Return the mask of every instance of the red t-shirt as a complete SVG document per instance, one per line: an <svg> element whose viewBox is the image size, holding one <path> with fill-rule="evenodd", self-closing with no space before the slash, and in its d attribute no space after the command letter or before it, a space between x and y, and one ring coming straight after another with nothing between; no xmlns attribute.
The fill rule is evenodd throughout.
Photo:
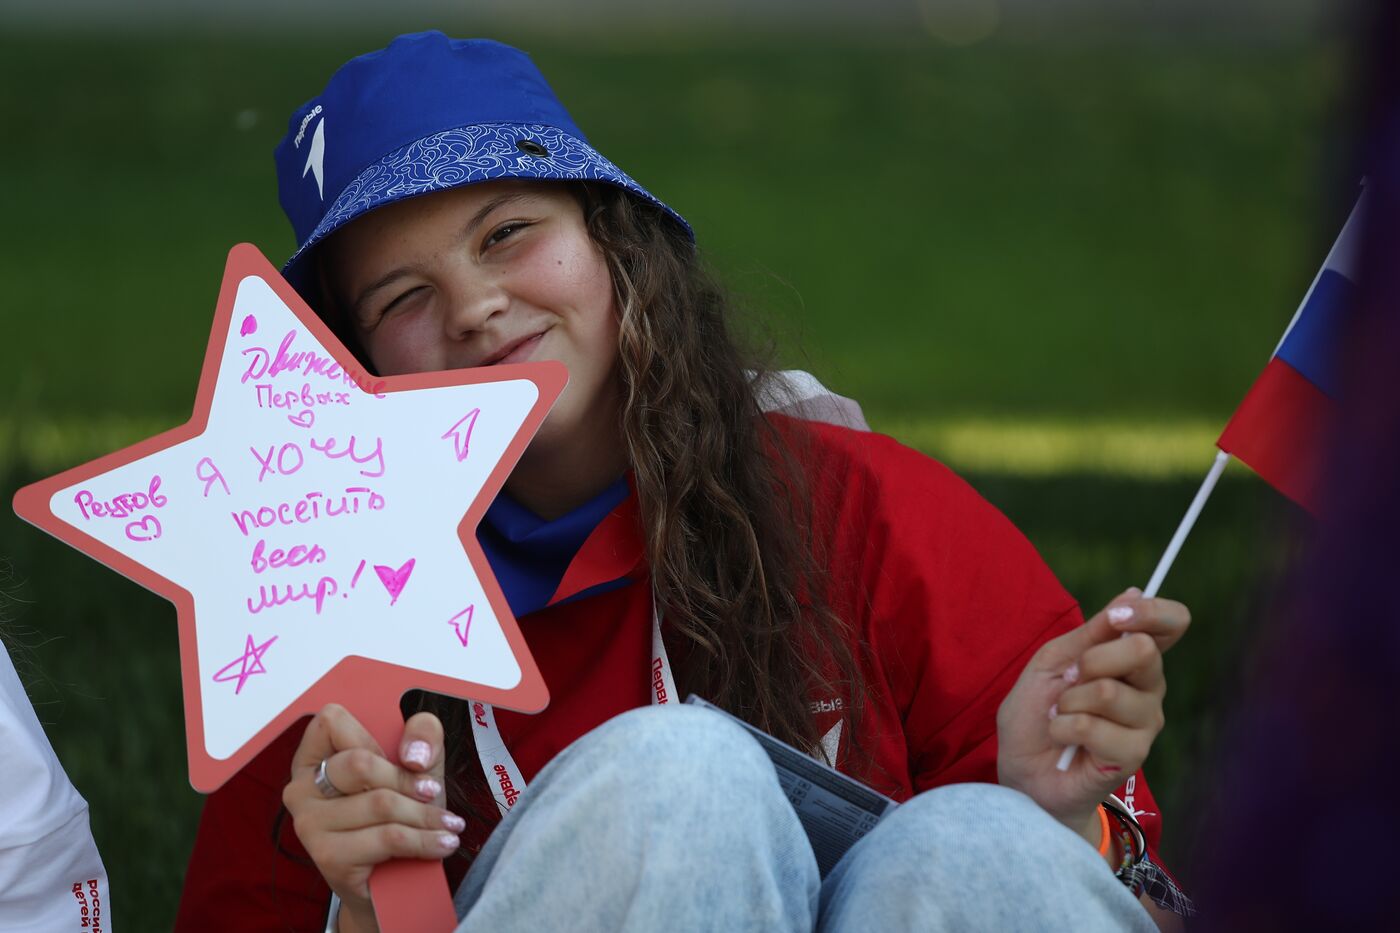
<svg viewBox="0 0 1400 933"><path fill-rule="evenodd" d="M946 783L996 781L996 710L1034 651L1046 641L1083 623L1080 611L1021 533L1006 518L943 465L885 436L774 415L783 431L792 432L807 467L813 506L812 534L830 574L829 605L866 644L859 749L870 761L853 761L846 712L850 697L808 697L825 746L837 748L837 763L897 800ZM548 709L532 717L497 709L497 725L527 781L570 742L619 713L650 702L651 600L634 497L602 520L570 564L550 606L520 619L521 628L552 696ZM298 723L207 800L190 862L176 929L320 930L330 894L285 819L275 843L273 829L292 756L304 727ZM1117 792L1134 806L1154 852L1162 829L1157 807L1140 772ZM636 578L631 585L570 601L569 597L626 574ZM447 863L454 888L468 862L456 857ZM464 838L464 851L474 851L484 839Z"/></svg>

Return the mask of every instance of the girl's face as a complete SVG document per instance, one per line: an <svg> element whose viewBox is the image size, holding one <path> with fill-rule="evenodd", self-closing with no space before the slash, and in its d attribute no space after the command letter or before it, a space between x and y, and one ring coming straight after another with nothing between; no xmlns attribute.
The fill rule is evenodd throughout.
<svg viewBox="0 0 1400 933"><path fill-rule="evenodd" d="M335 234L322 251L322 266L329 295L345 316L378 374L389 375L542 360L563 361L569 372L569 383L530 448L566 450L616 436L620 396L615 372L619 327L606 259L586 231L580 204L563 185L502 179L398 201L360 217Z"/></svg>

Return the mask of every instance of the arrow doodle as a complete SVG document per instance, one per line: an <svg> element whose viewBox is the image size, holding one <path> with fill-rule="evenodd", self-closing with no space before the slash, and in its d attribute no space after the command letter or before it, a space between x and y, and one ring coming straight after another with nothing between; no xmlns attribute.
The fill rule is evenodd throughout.
<svg viewBox="0 0 1400 933"><path fill-rule="evenodd" d="M463 647L468 646L468 637L474 609L474 604L469 606L464 610L451 618L449 622L454 628L458 639ZM459 622L464 615L466 619Z"/></svg>
<svg viewBox="0 0 1400 933"><path fill-rule="evenodd" d="M452 438L457 459L460 463L468 457L471 434L480 412L480 408L474 408L442 435L442 439Z"/></svg>

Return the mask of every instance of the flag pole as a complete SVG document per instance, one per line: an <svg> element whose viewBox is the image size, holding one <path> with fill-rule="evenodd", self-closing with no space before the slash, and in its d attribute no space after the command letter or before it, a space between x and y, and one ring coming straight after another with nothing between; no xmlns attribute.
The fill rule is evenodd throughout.
<svg viewBox="0 0 1400 933"><path fill-rule="evenodd" d="M1214 489L1230 458L1229 454L1224 451L1217 451L1214 461L1195 496L1158 563L1143 593L1143 597L1150 598L1155 597L1163 581L1174 562L1186 538L1189 534Z"/></svg>
<svg viewBox="0 0 1400 933"><path fill-rule="evenodd" d="M1217 451L1214 461L1159 561L1143 593L1144 598L1155 597L1174 562L1185 540L1190 533L1230 459L1230 455L1223 451ZM1066 747L1057 762L1057 770L1066 772L1080 746L1072 745Z"/></svg>

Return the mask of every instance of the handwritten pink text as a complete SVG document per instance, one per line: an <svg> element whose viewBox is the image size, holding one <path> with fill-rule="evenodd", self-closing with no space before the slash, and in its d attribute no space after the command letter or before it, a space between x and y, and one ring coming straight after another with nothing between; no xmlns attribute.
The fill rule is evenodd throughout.
<svg viewBox="0 0 1400 933"><path fill-rule="evenodd" d="M164 507L168 498L158 492L162 478L157 474L148 482L147 490L121 494L108 501L97 501L88 490L80 490L73 499L79 507L85 520L90 520L95 517L126 518L137 512L152 507L157 508Z"/></svg>
<svg viewBox="0 0 1400 933"><path fill-rule="evenodd" d="M255 573L262 573L268 569L293 568L310 563L323 563L326 559L326 553L320 546L314 543L308 547L298 544L285 551L277 548L267 549L265 540L259 539L253 550L250 563Z"/></svg>
<svg viewBox="0 0 1400 933"><path fill-rule="evenodd" d="M318 405L338 404L347 406L351 404L350 394L345 392L313 392L309 383L304 383L300 391L292 390L277 392L270 383L255 384L258 406L291 410L299 408L308 408Z"/></svg>
<svg viewBox="0 0 1400 933"><path fill-rule="evenodd" d="M231 512L231 516L242 535L248 536L250 528L266 528L278 525L288 526L311 523L322 518L358 514L362 507L369 512L385 509L385 498L367 487L346 487L344 495L309 492L299 499Z"/></svg>
<svg viewBox="0 0 1400 933"><path fill-rule="evenodd" d="M360 447L369 447L369 441L361 442L355 435L351 435L343 447L337 447L337 439L333 435L318 443L314 438L308 441L310 448L333 460L349 457L355 463L369 468L359 470L360 474L368 478L378 478L385 474L385 460L382 437L374 437L372 448L362 451ZM262 483L268 475L290 476L296 473L305 463L305 455L300 444L289 442L280 446L268 445L265 453L251 447L250 451L260 466L258 482Z"/></svg>
<svg viewBox="0 0 1400 933"><path fill-rule="evenodd" d="M351 435L345 447L339 451L335 450L336 440L333 436L318 444L314 439L309 442L311 447L331 459L338 459L347 455L356 463L362 465L372 463L376 464L373 470L363 469L359 471L364 477L375 478L384 476L385 468L382 437L374 438L374 448L361 456L357 451L357 436Z"/></svg>
<svg viewBox="0 0 1400 933"><path fill-rule="evenodd" d="M228 484L217 467L209 457L204 457L197 462L195 470L196 478L204 483L203 497L207 498L212 485L217 482L222 486L225 494L229 494Z"/></svg>
<svg viewBox="0 0 1400 933"><path fill-rule="evenodd" d="M271 354L265 347L251 347L243 350L243 355L251 357L240 382L245 383L250 379L275 378L283 373L299 373L305 376L319 376L348 385L354 385L366 392L381 396L384 383L381 379L371 382L368 375L358 370L352 372L344 370L333 358L321 355L313 351L291 351L291 347L297 336L296 329L287 332L276 352Z"/></svg>
<svg viewBox="0 0 1400 933"><path fill-rule="evenodd" d="M304 456L299 445L292 443L287 443L278 448L274 445L268 447L266 456L262 455L257 449L250 447L250 451L261 466L258 478L259 483L270 473L289 476L297 472L304 463ZM272 464L275 455L276 465Z"/></svg>
<svg viewBox="0 0 1400 933"><path fill-rule="evenodd" d="M287 584L279 585L259 585L257 605L251 597L246 600L248 611L252 614L256 614L263 610L307 599L314 599L316 615L321 613L326 599L338 592L336 581L330 576L322 576L313 589L310 584L302 584L299 589L293 585Z"/></svg>

